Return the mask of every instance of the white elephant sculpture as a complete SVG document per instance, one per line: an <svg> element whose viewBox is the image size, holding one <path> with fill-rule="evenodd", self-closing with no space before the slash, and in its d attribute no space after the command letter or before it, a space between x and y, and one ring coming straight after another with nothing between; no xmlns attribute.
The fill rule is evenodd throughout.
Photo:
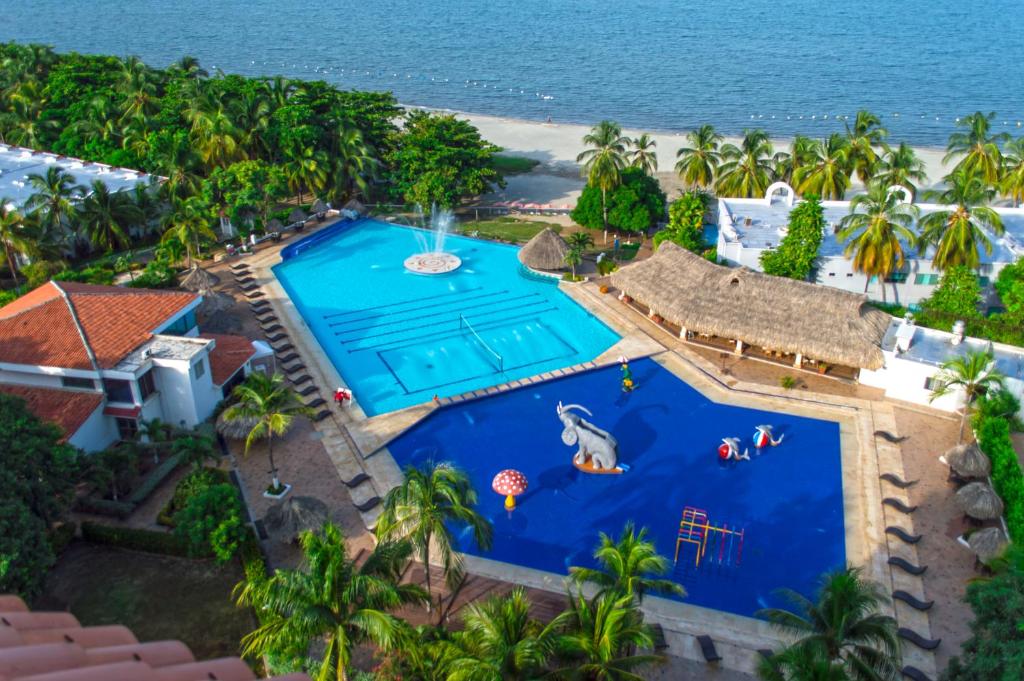
<svg viewBox="0 0 1024 681"><path fill-rule="evenodd" d="M559 401L557 408L557 413L564 426L561 437L563 442L568 446L579 445L579 449L574 456L574 461L579 465L585 464L589 456L594 470L612 470L617 468L617 441L611 434L595 426L571 410L576 409L592 417L592 412L577 404L564 405Z"/></svg>

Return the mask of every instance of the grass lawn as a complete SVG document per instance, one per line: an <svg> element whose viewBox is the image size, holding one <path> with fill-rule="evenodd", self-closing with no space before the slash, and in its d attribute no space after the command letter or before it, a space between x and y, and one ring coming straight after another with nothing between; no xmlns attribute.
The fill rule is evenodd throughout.
<svg viewBox="0 0 1024 681"><path fill-rule="evenodd" d="M528 173L532 171L540 162L534 159L524 157L512 156L496 155L492 157L491 167L503 175L511 175Z"/></svg>
<svg viewBox="0 0 1024 681"><path fill-rule="evenodd" d="M176 639L186 643L199 660L239 654L240 638L254 628L256 621L249 611L235 607L230 595L234 585L243 578L241 567L233 562L220 567L211 561L200 561L125 550L76 540L62 555L48 577L44 593L34 604L34 609L69 610L85 625L123 624L132 630L140 641Z"/></svg>
<svg viewBox="0 0 1024 681"><path fill-rule="evenodd" d="M499 217L497 218L475 221L461 221L459 225L463 234L478 236L484 238L521 243L526 242L546 227L551 227L557 234L563 229L560 224L537 221L527 221L509 217Z"/></svg>

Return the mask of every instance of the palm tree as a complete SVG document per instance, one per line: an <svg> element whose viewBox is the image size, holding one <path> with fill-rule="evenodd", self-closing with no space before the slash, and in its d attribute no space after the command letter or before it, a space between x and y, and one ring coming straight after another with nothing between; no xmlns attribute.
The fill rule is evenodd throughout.
<svg viewBox="0 0 1024 681"><path fill-rule="evenodd" d="M1019 206L1024 199L1024 136L1005 143L1004 166L1000 186L1000 190L1004 195L1012 200L1015 207Z"/></svg>
<svg viewBox="0 0 1024 681"><path fill-rule="evenodd" d="M564 263L570 266L571 272L572 280L576 282L576 269L582 262L582 250L572 246L565 254L563 258Z"/></svg>
<svg viewBox="0 0 1024 681"><path fill-rule="evenodd" d="M252 425L245 441L245 454L248 454L253 443L261 439L266 439L272 484L269 489L273 493L279 493L283 488L278 478L278 472L273 456L273 437L284 435L291 427L296 417L310 417L313 411L301 402L296 392L286 385L281 374L268 375L259 371L253 371L243 383L235 387L231 395L238 401L226 409L223 416L226 421L239 421Z"/></svg>
<svg viewBox="0 0 1024 681"><path fill-rule="evenodd" d="M916 238L911 228L918 213L917 206L901 201L899 193L889 191L887 184L875 183L870 186L868 193L855 196L850 204L850 213L840 220L839 240L845 243L845 255L853 258L853 268L866 276L865 293L873 277L878 277L883 299L885 301L885 279L904 264L903 241L911 245Z"/></svg>
<svg viewBox="0 0 1024 681"><path fill-rule="evenodd" d="M879 117L867 110L859 110L856 115L853 127L846 123L846 133L849 144L849 157L850 171L855 172L863 185L867 186L876 169L878 158L875 148L882 145L888 132L881 124Z"/></svg>
<svg viewBox="0 0 1024 681"><path fill-rule="evenodd" d="M73 227L76 213L75 202L86 191L80 185L76 185L74 176L69 172L56 166L49 166L44 175L30 174L26 179L35 191L28 198L24 205L27 210L37 213L40 226L46 236L54 240L63 240L65 226Z"/></svg>
<svg viewBox="0 0 1024 681"><path fill-rule="evenodd" d="M1004 229L1000 215L987 204L995 193L981 177L966 170L957 170L945 178L948 186L945 190L927 192L926 196L947 205L950 209L934 211L924 216L920 221L921 231L918 249L922 252L929 246L934 246L933 266L941 270L958 265L964 265L975 270L980 264L979 243L988 255L992 253L992 244L986 231L1002 236Z"/></svg>
<svg viewBox="0 0 1024 681"><path fill-rule="evenodd" d="M234 588L238 605L252 607L259 613L260 626L242 639L243 654L261 656L273 653L286 655L293 659L304 659L313 645L322 643L322 657L314 672L316 681L346 681L353 647L371 642L385 651L393 650L402 640L403 624L388 612L407 604L423 602L425 595L419 586L398 583L398 577L412 550L406 542L381 542L360 567L349 557L341 529L327 522L319 532L306 531L299 537L305 563L299 570L279 569L270 577L249 575Z"/></svg>
<svg viewBox="0 0 1024 681"><path fill-rule="evenodd" d="M259 90L245 91L242 96L232 101L230 105L229 114L235 125L238 135L238 142L244 154L249 158L263 158L268 150L265 136L269 128L271 111L270 99L265 91Z"/></svg>
<svg viewBox="0 0 1024 681"><path fill-rule="evenodd" d="M795 189L802 194L816 194L825 199L842 200L850 183L850 157L852 148L848 139L841 134L835 133L828 138L815 143L805 165L794 174Z"/></svg>
<svg viewBox="0 0 1024 681"><path fill-rule="evenodd" d="M630 145L632 150L627 153L630 167L638 168L648 175L653 176L658 168L657 156L655 152L656 142L649 134L643 133L638 137L631 140Z"/></svg>
<svg viewBox="0 0 1024 681"><path fill-rule="evenodd" d="M641 602L645 593L650 591L676 595L683 598L686 594L682 586L670 580L658 578L669 572L669 564L666 558L657 553L654 543L646 539L648 528L642 528L637 534L633 522L629 520L618 540L614 540L604 533L600 533L600 542L594 554L602 569L569 567L570 578L577 583L588 582L596 584L600 589L599 593L611 593L617 596L634 595Z"/></svg>
<svg viewBox="0 0 1024 681"><path fill-rule="evenodd" d="M94 180L91 186L91 191L82 202L78 210L78 218L93 245L110 252L130 245L129 229L132 225L140 223L142 219L142 213L127 194L120 192L111 192L102 180Z"/></svg>
<svg viewBox="0 0 1024 681"><path fill-rule="evenodd" d="M604 120L583 137L584 144L592 147L577 155L577 162L581 164L581 174L586 177L589 185L599 188L602 193L602 205L603 221L606 241L608 224L607 215L607 192L615 188L620 183L620 174L625 165L625 157L630 138L623 136L620 126L616 122Z"/></svg>
<svg viewBox="0 0 1024 681"><path fill-rule="evenodd" d="M175 440L172 446L172 451L178 458L179 465L190 465L193 470L198 470L208 461L217 461L213 441L210 437L198 433L194 433Z"/></svg>
<svg viewBox="0 0 1024 681"><path fill-rule="evenodd" d="M243 159L244 153L243 147L238 143L241 135L222 104L202 97L198 106L193 107L189 113L191 122L190 138L203 161L210 167L223 167L235 161Z"/></svg>
<svg viewBox="0 0 1024 681"><path fill-rule="evenodd" d="M369 180L374 177L380 164L373 149L364 139L362 132L353 125L342 125L333 137L331 158L332 162L332 185L339 199L344 200L359 192L365 195L369 185Z"/></svg>
<svg viewBox="0 0 1024 681"><path fill-rule="evenodd" d="M944 362L939 373L935 377L929 402L954 392L962 392L964 399L960 422L959 441L963 441L963 432L967 417L978 397L989 391L1003 388L1004 376L993 366L993 355L991 351L970 351L964 356L953 357Z"/></svg>
<svg viewBox="0 0 1024 681"><path fill-rule="evenodd" d="M579 231L568 235L566 240L570 248L579 250L582 253L587 248L593 245L593 237L587 232Z"/></svg>
<svg viewBox="0 0 1024 681"><path fill-rule="evenodd" d="M200 159L185 133L181 131L155 149L155 164L158 172L167 178L162 186L167 197L173 199L182 199L197 193L200 185L201 179L198 174Z"/></svg>
<svg viewBox="0 0 1024 681"><path fill-rule="evenodd" d="M529 615L530 602L523 587L515 587L509 595L492 597L482 602L471 603L462 614L463 630L456 635L455 641L460 656L450 665L449 681L524 681L542 676L547 661L553 652L555 628L551 625L543 626Z"/></svg>
<svg viewBox="0 0 1024 681"><path fill-rule="evenodd" d="M810 163L814 156L816 141L803 135L796 135L790 145L788 151L776 153L775 175L779 180L784 181L791 185L795 184L794 176Z"/></svg>
<svg viewBox="0 0 1024 681"><path fill-rule="evenodd" d="M200 241L206 240L216 241L216 236L211 227L213 217L209 208L201 197L192 197L181 201L173 201L171 209L164 217L165 231L162 237L162 241L178 240L186 249L187 265L191 269L193 262L193 257L200 251Z"/></svg>
<svg viewBox="0 0 1024 681"><path fill-rule="evenodd" d="M798 638L791 648L808 648L820 652L828 661L841 663L850 677L856 681L896 680L900 663L899 642L896 634L897 624L893 617L880 613L880 607L886 600L879 586L863 578L861 569L852 567L825 574L815 602L792 590L784 590L780 593L793 604L793 610L769 608L759 611L758 616L766 618L783 631Z"/></svg>
<svg viewBox="0 0 1024 681"><path fill-rule="evenodd" d="M721 159L719 151L719 144L723 138L715 130L713 126L706 124L695 130L687 133L688 146L681 147L677 152L676 156L678 160L675 166L676 171L684 182L691 186L708 187L713 183L716 171Z"/></svg>
<svg viewBox="0 0 1024 681"><path fill-rule="evenodd" d="M34 252L36 245L35 235L24 217L15 209L11 200L3 196L0 200L0 243L3 247L11 277L16 288L19 286L17 261L16 255L29 255Z"/></svg>
<svg viewBox="0 0 1024 681"><path fill-rule="evenodd" d="M764 195L774 176L772 164L774 150L767 134L762 130L745 130L740 146L725 144L721 149L722 163L718 170L716 185L716 191L719 195L733 197L759 197Z"/></svg>
<svg viewBox="0 0 1024 681"><path fill-rule="evenodd" d="M763 657L758 661L757 676L764 681L849 681L849 677L841 663L833 662L819 647L793 646L769 657Z"/></svg>
<svg viewBox="0 0 1024 681"><path fill-rule="evenodd" d="M283 165L289 187L296 195L297 202L301 203L304 191L308 189L314 192L321 190L326 186L328 175L327 171L329 164L328 158L323 152L314 150L312 146L303 147L293 146L286 151L286 159Z"/></svg>
<svg viewBox="0 0 1024 681"><path fill-rule="evenodd" d="M185 55L172 65L169 70L175 71L183 75L188 78L200 80L209 77L209 72L205 69L201 67L199 59L193 56Z"/></svg>
<svg viewBox="0 0 1024 681"><path fill-rule="evenodd" d="M161 214L163 210L162 202L158 199L159 185L139 182L133 187L130 197L132 202L138 210L136 221L133 226L138 227L141 233L146 234L151 233L153 223Z"/></svg>
<svg viewBox="0 0 1024 681"><path fill-rule="evenodd" d="M451 525L458 524L470 528L479 547L484 550L490 548L492 529L488 521L475 510L477 495L468 476L462 471L447 463L437 463L424 468L409 467L404 470L404 482L390 491L385 499L382 513L377 523L376 534L380 539L407 539L412 543L424 566L427 593L431 594L430 555L433 545L439 553L444 573L450 584L457 583L462 574L462 559L454 549ZM428 611L432 603L428 599Z"/></svg>
<svg viewBox="0 0 1024 681"><path fill-rule="evenodd" d="M35 148L44 146L45 141L57 132L58 122L42 115L48 102L43 85L39 80L30 79L20 83L9 92L7 106L9 111L6 117L8 122L0 133L0 138L3 142Z"/></svg>
<svg viewBox="0 0 1024 681"><path fill-rule="evenodd" d="M642 677L635 672L640 668L663 660L658 655L632 654L630 650L653 647L653 641L650 629L643 621L643 615L636 606L632 595L620 595L605 593L588 600L581 594L569 594L569 608L551 623L562 632L557 636L555 645L559 657L565 665L553 672L556 677L594 681L641 681Z"/></svg>
<svg viewBox="0 0 1024 681"><path fill-rule="evenodd" d="M927 181L924 162L918 158L914 149L902 141L896 149L884 144L884 152L880 160L875 180L888 187L901 186L908 188L915 196L918 191L918 183L923 183Z"/></svg>
<svg viewBox="0 0 1024 681"><path fill-rule="evenodd" d="M125 97L124 108L122 115L122 121L148 119L156 113L159 103L159 97L153 71L137 57L132 56L123 61L120 77L119 88Z"/></svg>
<svg viewBox="0 0 1024 681"><path fill-rule="evenodd" d="M956 125L966 130L951 133L947 147L947 153L943 159L943 163L947 163L954 158L961 157L954 169L954 173L961 171L978 176L989 184L998 184L1002 168L1002 155L998 145L1009 138L1008 133L990 134L991 125L996 115L994 111L988 114L978 111L957 121Z"/></svg>

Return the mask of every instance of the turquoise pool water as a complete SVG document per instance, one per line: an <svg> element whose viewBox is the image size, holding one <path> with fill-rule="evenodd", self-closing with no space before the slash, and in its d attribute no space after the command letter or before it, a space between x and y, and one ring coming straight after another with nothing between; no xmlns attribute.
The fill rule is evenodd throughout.
<svg viewBox="0 0 1024 681"><path fill-rule="evenodd" d="M461 257L463 265L446 275L421 275L408 272L402 264L406 257L420 251L416 230L373 220L364 220L306 238L282 251L284 261L273 270L331 361L353 391L359 404L369 416L388 412L439 397L449 396L591 360L616 342L619 336L560 291L555 280L522 270L515 247L456 236L448 236L445 249Z"/></svg>

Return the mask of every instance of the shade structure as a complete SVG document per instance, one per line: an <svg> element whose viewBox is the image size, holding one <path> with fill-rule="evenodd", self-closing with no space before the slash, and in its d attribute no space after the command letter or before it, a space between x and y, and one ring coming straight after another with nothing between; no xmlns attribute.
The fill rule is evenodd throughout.
<svg viewBox="0 0 1024 681"><path fill-rule="evenodd" d="M275 232L283 230L283 225L279 219L273 217L267 224L265 232Z"/></svg>
<svg viewBox="0 0 1024 681"><path fill-rule="evenodd" d="M992 488L986 482L973 482L966 485L956 493L956 501L965 514L979 520L992 520L1000 517L1003 512L1003 502Z"/></svg>
<svg viewBox="0 0 1024 681"><path fill-rule="evenodd" d="M324 213L329 209L326 203L320 199L316 199L311 206L310 212L315 214L318 213Z"/></svg>
<svg viewBox="0 0 1024 681"><path fill-rule="evenodd" d="M195 266L182 278L179 286L184 289L194 292L210 291L220 280L217 276L200 267Z"/></svg>
<svg viewBox="0 0 1024 681"><path fill-rule="evenodd" d="M273 505L268 510L264 519L267 529L277 534L282 541L291 542L301 533L308 530L319 530L329 518L329 510L327 505L319 499L308 496L295 496Z"/></svg>
<svg viewBox="0 0 1024 681"><path fill-rule="evenodd" d="M288 222L294 224L294 223L303 222L307 219L307 215L304 211L299 208L295 208L288 214Z"/></svg>
<svg viewBox="0 0 1024 681"><path fill-rule="evenodd" d="M1001 555L1008 542L1006 537L1002 529L998 527L991 527L978 530L972 533L967 539L968 546L977 556L983 562L987 562Z"/></svg>
<svg viewBox="0 0 1024 681"><path fill-rule="evenodd" d="M202 293L203 299L197 310L198 314L204 317L210 317L222 312L233 308L235 304L235 299L227 293L204 290Z"/></svg>
<svg viewBox="0 0 1024 681"><path fill-rule="evenodd" d="M991 464L989 459L980 449L976 443L958 445L947 451L944 458L950 467L960 476L981 478L987 476L991 470Z"/></svg>
<svg viewBox="0 0 1024 681"><path fill-rule="evenodd" d="M531 239L519 251L518 258L525 265L533 269L544 270L559 270L567 268L564 259L570 249L564 240L550 228L545 228Z"/></svg>
<svg viewBox="0 0 1024 681"><path fill-rule="evenodd" d="M253 418L239 418L228 420L224 417L226 412L222 412L217 418L215 427L218 433L228 438L241 440L246 438L251 430L256 425L257 419Z"/></svg>
<svg viewBox="0 0 1024 681"><path fill-rule="evenodd" d="M492 488L496 493L506 496L505 505L506 509L511 510L515 508L515 497L526 491L528 482L524 474L514 469L505 469L496 474L492 482Z"/></svg>
<svg viewBox="0 0 1024 681"><path fill-rule="evenodd" d="M368 213L366 206L356 199L351 199L343 206L343 210L351 211L365 217Z"/></svg>

